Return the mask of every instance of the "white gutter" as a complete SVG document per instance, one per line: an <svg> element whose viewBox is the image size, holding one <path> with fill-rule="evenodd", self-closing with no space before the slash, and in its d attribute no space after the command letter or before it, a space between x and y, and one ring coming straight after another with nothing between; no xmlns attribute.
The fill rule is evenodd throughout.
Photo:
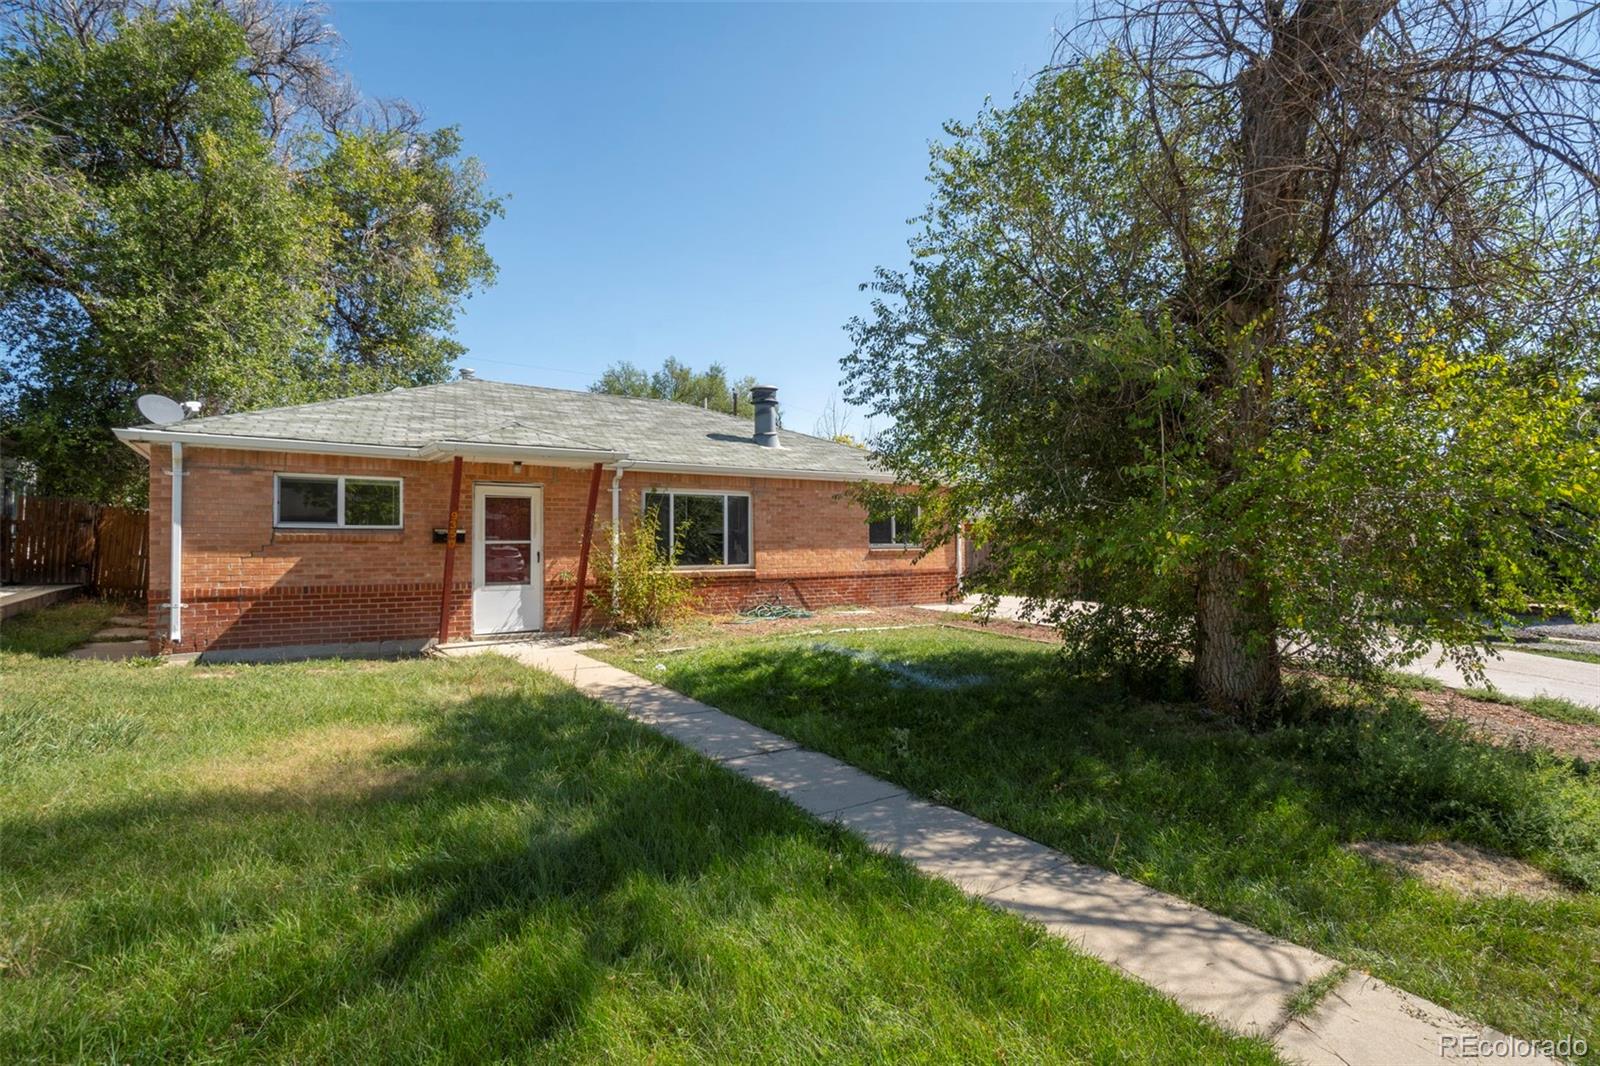
<svg viewBox="0 0 1600 1066"><path fill-rule="evenodd" d="M422 447L386 446L295 439L138 428L126 428L113 430L116 437L137 450L138 443L188 444L207 447L326 454L339 454L389 458L421 458Z"/></svg>
<svg viewBox="0 0 1600 1066"><path fill-rule="evenodd" d="M529 461L546 464L588 465L597 462L606 463L626 459L626 452L580 447L555 447L449 440L441 440L424 445L418 450L417 457L422 459L451 458L457 455L470 458L513 461Z"/></svg>
<svg viewBox="0 0 1600 1066"><path fill-rule="evenodd" d="M172 477L170 516L169 615L169 639L174 646L178 645L182 636L182 544L183 466L183 442L174 442L171 447Z"/></svg>
<svg viewBox="0 0 1600 1066"><path fill-rule="evenodd" d="M207 447L437 461L449 460L458 455L489 460L526 461L555 465L588 465L594 462L612 462L625 458L625 453L591 448L543 447L481 442L442 440L414 446L397 446L212 433L171 429L135 428L114 429L116 438L147 455L149 443L188 444Z"/></svg>
<svg viewBox="0 0 1600 1066"><path fill-rule="evenodd" d="M817 480L851 483L863 481L892 483L897 480L893 474L878 471L854 472L819 470L798 470L758 467L723 466L714 464L647 462L629 463L629 470L651 473L675 473L780 479Z"/></svg>

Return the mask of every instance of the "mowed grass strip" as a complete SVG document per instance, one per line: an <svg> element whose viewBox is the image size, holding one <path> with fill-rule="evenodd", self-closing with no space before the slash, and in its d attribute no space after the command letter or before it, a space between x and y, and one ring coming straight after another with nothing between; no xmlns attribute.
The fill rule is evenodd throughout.
<svg viewBox="0 0 1600 1066"><path fill-rule="evenodd" d="M1110 686L1074 679L1048 645L940 627L746 641L666 654L621 644L602 655L698 699L945 803L1377 974L1394 984L1526 1038L1581 1036L1600 1053L1600 773L1546 753L1503 750L1474 742L1461 727L1434 725L1406 702L1338 710L1303 724L1258 735L1233 728L1194 706L1136 699ZM1568 891L1553 900L1468 897L1405 878L1345 849L1361 840L1412 842L1455 840L1526 859L1560 878Z"/></svg>
<svg viewBox="0 0 1600 1066"><path fill-rule="evenodd" d="M503 659L168 669L4 655L0 756L0 1061L774 1061L1275 1061L1265 1044L1228 1035L1038 930L930 880L545 675Z"/></svg>

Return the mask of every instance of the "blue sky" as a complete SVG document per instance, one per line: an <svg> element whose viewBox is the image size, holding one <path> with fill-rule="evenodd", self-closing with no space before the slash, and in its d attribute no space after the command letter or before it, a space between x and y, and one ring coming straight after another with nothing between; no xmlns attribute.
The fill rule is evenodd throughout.
<svg viewBox="0 0 1600 1066"><path fill-rule="evenodd" d="M1065 4L796 5L352 3L334 3L332 19L345 40L345 64L367 95L403 97L422 107L430 125L460 125L468 150L484 162L493 189L508 196L506 217L492 225L486 241L501 270L497 285L469 301L459 324L468 366L493 379L584 389L608 364L625 359L651 368L670 355L699 367L713 360L779 386L787 425L808 432L838 382L847 319L867 306L858 287L878 265L904 265L909 222L926 204L927 147L947 118L972 118L988 98L1007 101L1048 59Z"/></svg>

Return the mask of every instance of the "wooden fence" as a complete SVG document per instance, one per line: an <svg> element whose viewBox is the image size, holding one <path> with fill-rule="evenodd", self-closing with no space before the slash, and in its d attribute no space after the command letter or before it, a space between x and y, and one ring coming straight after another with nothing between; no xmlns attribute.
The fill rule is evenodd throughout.
<svg viewBox="0 0 1600 1066"><path fill-rule="evenodd" d="M105 595L137 599L144 596L148 570L148 512L138 509L100 505L78 500L16 495L0 525L0 582L27 584L81 584Z"/></svg>

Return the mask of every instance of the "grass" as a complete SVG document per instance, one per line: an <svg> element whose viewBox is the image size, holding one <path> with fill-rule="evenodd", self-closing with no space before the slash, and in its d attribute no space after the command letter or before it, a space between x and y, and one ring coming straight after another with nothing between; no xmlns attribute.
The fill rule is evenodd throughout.
<svg viewBox="0 0 1600 1066"><path fill-rule="evenodd" d="M1527 1038L1578 1035L1600 1046L1600 778L1565 759L1474 744L1463 728L1431 724L1409 703L1357 710L1259 735L1232 728L1195 707L1150 702L1065 674L1058 656L1041 644L947 628L729 642L670 655L613 648L612 661L942 802L1327 954L1471 1016ZM1540 901L1459 896L1383 869L1344 849L1347 843L1368 839L1407 842L1453 839L1525 858L1566 881L1571 894ZM883 659L923 672L955 687L919 684L880 667ZM866 650L866 657L817 647L823 643Z"/></svg>
<svg viewBox="0 0 1600 1066"><path fill-rule="evenodd" d="M1471 698L1501 703L1521 709L1548 720L1581 725L1600 726L1600 711L1562 698L1544 695L1533 697L1511 696L1499 691L1481 688L1458 689L1462 694Z"/></svg>
<svg viewBox="0 0 1600 1066"><path fill-rule="evenodd" d="M155 669L4 654L0 729L0 1061L899 1061L1275 1061L1264 1043L1229 1036L1026 923L972 901L606 708L550 677L501 659Z"/></svg>
<svg viewBox="0 0 1600 1066"><path fill-rule="evenodd" d="M1600 664L1600 652L1594 652L1578 649L1572 649L1549 647L1535 647L1519 646L1514 650L1551 657L1591 664Z"/></svg>
<svg viewBox="0 0 1600 1066"><path fill-rule="evenodd" d="M86 642L113 617L124 610L125 606L116 602L89 598L83 598L17 615L0 623L0 651L41 656L60 655Z"/></svg>
<svg viewBox="0 0 1600 1066"><path fill-rule="evenodd" d="M1572 724L1600 726L1600 711L1562 698L1544 695L1533 697L1514 696L1498 690L1478 687L1452 689L1466 697L1515 707L1549 720ZM1450 687L1433 678L1406 672L1390 672L1387 679L1397 688L1434 692L1446 691Z"/></svg>

